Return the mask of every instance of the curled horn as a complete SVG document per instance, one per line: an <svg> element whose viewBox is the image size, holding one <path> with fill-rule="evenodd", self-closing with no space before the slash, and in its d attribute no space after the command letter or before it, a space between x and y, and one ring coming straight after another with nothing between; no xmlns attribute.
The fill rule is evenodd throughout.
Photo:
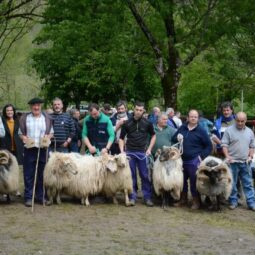
<svg viewBox="0 0 255 255"><path fill-rule="evenodd" d="M3 150L1 151L0 152L0 164L8 164L10 157L9 152Z"/></svg>

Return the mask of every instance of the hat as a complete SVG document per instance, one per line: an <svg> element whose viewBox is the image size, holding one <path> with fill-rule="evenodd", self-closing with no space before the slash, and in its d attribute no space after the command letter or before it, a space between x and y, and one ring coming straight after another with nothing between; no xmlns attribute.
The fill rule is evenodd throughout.
<svg viewBox="0 0 255 255"><path fill-rule="evenodd" d="M29 105L40 104L44 103L44 100L43 100L39 98L35 98L31 99L28 103Z"/></svg>

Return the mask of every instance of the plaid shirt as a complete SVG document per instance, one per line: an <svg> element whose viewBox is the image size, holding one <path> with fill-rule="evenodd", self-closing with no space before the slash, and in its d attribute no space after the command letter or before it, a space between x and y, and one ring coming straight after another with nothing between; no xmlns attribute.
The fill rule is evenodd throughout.
<svg viewBox="0 0 255 255"><path fill-rule="evenodd" d="M27 136L35 141L35 147L39 147L40 139L42 137L45 135L46 128L46 124L44 115L42 114L41 113L40 117L34 117L31 112L27 117L26 120L26 122ZM51 133L53 133L53 127L50 132ZM20 134L20 129L19 132Z"/></svg>

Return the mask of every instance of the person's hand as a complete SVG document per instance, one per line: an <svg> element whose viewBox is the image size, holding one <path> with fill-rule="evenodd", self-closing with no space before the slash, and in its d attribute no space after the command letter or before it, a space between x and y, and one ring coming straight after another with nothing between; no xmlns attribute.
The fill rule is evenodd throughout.
<svg viewBox="0 0 255 255"><path fill-rule="evenodd" d="M103 148L101 151L101 154L108 154L108 149L107 148Z"/></svg>
<svg viewBox="0 0 255 255"><path fill-rule="evenodd" d="M95 146L91 146L90 148L89 146L89 152L92 154L96 153L96 149Z"/></svg>
<svg viewBox="0 0 255 255"><path fill-rule="evenodd" d="M228 164L233 162L233 161L232 157L228 156L225 158L225 160Z"/></svg>
<svg viewBox="0 0 255 255"><path fill-rule="evenodd" d="M177 138L178 142L179 142L183 141L183 137L184 139L183 135L179 133L177 136Z"/></svg>
<svg viewBox="0 0 255 255"><path fill-rule="evenodd" d="M151 150L149 149L148 148L146 152L146 156L152 155L151 154Z"/></svg>
<svg viewBox="0 0 255 255"><path fill-rule="evenodd" d="M25 145L28 139L28 137L23 135L22 137L22 141Z"/></svg>

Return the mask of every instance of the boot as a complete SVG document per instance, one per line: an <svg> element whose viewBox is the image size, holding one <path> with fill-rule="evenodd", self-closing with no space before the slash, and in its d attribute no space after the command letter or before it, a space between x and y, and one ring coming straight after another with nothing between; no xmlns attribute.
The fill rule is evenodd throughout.
<svg viewBox="0 0 255 255"><path fill-rule="evenodd" d="M181 197L180 201L174 204L174 207L179 207L186 206L188 203L188 196L187 192L183 192L181 193Z"/></svg>
<svg viewBox="0 0 255 255"><path fill-rule="evenodd" d="M196 210L200 208L200 199L197 195L197 197L193 197L191 209L194 210Z"/></svg>

